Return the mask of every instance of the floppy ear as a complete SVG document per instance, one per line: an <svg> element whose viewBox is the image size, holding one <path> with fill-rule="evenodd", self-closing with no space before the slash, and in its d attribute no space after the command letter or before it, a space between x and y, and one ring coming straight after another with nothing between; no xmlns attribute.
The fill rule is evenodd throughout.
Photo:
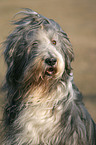
<svg viewBox="0 0 96 145"><path fill-rule="evenodd" d="M74 54L71 43L70 42L68 38L66 33L62 32L63 36L62 38L62 42L60 43L62 43L62 47L65 57L65 69L67 74L69 75L72 69L71 67L71 63L74 59Z"/></svg>
<svg viewBox="0 0 96 145"><path fill-rule="evenodd" d="M9 35L5 43L6 47L4 54L5 60L8 66L8 70L6 76L6 78L8 82L11 86L11 84L16 84L16 82L20 77L20 76L23 72L23 70L27 62L27 54L26 56L27 52L25 51L27 51L26 46L27 44L23 37L23 34L22 37L20 36L16 30L17 33L13 32L13 33Z"/></svg>
<svg viewBox="0 0 96 145"><path fill-rule="evenodd" d="M70 62L72 62L74 59L74 54L72 46L68 38L67 37L67 41L65 41L65 43L66 51L69 57Z"/></svg>

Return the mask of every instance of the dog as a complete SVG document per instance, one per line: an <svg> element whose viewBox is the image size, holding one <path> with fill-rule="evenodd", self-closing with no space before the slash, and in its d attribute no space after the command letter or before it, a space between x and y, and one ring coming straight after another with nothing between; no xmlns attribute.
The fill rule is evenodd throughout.
<svg viewBox="0 0 96 145"><path fill-rule="evenodd" d="M94 122L89 114L85 108L82 99L82 95L76 86L73 81L73 75L72 70L71 63L74 59L74 54L71 43L67 35L57 23L53 20L45 17L35 12L30 9L26 9L18 13L20 17L13 22L16 27L14 31L8 36L4 44L5 49L4 54L5 60L7 64L6 82L4 86L7 91L6 105L5 105L3 118L4 134L3 145L96 145L96 126Z"/></svg>

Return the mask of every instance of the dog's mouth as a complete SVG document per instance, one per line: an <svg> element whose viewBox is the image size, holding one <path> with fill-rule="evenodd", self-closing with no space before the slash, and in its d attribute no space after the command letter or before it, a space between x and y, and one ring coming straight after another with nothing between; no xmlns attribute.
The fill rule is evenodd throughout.
<svg viewBox="0 0 96 145"><path fill-rule="evenodd" d="M46 68L45 73L47 76L51 76L55 74L57 70L56 67L51 66Z"/></svg>

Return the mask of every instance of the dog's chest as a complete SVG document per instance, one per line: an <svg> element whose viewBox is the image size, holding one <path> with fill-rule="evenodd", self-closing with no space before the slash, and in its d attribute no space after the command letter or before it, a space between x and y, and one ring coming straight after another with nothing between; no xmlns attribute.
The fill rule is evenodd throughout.
<svg viewBox="0 0 96 145"><path fill-rule="evenodd" d="M24 110L22 112L20 119L21 124L23 124L23 129L22 133L25 140L26 137L26 142L32 142L32 144L40 144L40 142L45 142L49 140L51 140L52 136L57 135L56 130L58 131L60 128L61 114L62 116L63 110L62 100L64 97L64 89L61 84L54 92L53 90L49 96L43 96L43 98L47 98L46 99L42 99L42 102L39 101L41 101L40 98L42 98L42 94L40 91L41 89L33 93L34 94L30 96L29 102L28 106L26 103L26 106ZM31 103L32 100L32 105Z"/></svg>
<svg viewBox="0 0 96 145"><path fill-rule="evenodd" d="M55 105L54 108L44 108L44 106L30 107L22 113L24 113L23 119L22 120L21 118L22 122L21 124L25 125L23 127L23 136L25 136L27 142L27 140L33 141L32 142L32 144L38 144L43 141L42 140L46 142L47 139L47 142L49 137L49 141L52 136L53 135L56 133L56 128L58 131L62 112L62 105L59 105L59 106L55 108Z"/></svg>

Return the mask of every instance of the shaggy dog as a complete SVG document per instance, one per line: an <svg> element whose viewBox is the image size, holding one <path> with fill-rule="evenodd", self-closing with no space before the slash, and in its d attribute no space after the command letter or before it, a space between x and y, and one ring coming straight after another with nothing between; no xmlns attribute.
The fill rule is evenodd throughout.
<svg viewBox="0 0 96 145"><path fill-rule="evenodd" d="M41 15L29 9L19 12L24 16L17 19L19 20L14 21L16 28L8 37L5 43L6 48L4 54L6 63L8 67L6 77L6 82L5 86L7 90L7 101L5 106L4 115L4 145L96 145L96 141L95 124L87 111L84 106L82 102L82 96L73 81L73 75L71 71L71 63L74 57L72 46L66 34L56 22Z"/></svg>

